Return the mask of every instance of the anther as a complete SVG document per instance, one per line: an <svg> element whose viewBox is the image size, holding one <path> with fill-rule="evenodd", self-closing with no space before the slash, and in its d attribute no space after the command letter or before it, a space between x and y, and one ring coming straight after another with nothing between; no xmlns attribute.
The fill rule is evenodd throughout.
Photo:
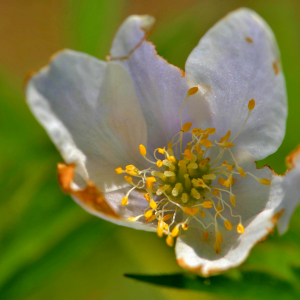
<svg viewBox="0 0 300 300"><path fill-rule="evenodd" d="M204 231L203 235L203 239L206 240L208 236L208 232L206 231Z"/></svg>
<svg viewBox="0 0 300 300"><path fill-rule="evenodd" d="M156 209L157 207L157 205L155 201L153 200L151 200L149 205L151 205L149 206L153 209Z"/></svg>
<svg viewBox="0 0 300 300"><path fill-rule="evenodd" d="M165 152L165 149L161 148L157 148L159 149L157 151L162 154L166 153Z"/></svg>
<svg viewBox="0 0 300 300"><path fill-rule="evenodd" d="M217 255L218 254L219 254L221 250L220 244L217 239L214 244L214 249Z"/></svg>
<svg viewBox="0 0 300 300"><path fill-rule="evenodd" d="M248 104L248 107L249 111L253 110L255 107L255 100L253 99L251 99Z"/></svg>
<svg viewBox="0 0 300 300"><path fill-rule="evenodd" d="M179 226L178 225L174 227L171 233L172 238L173 237L176 237L179 233Z"/></svg>
<svg viewBox="0 0 300 300"><path fill-rule="evenodd" d="M218 230L215 234L215 236L217 240L220 244L223 242L223 236L222 235Z"/></svg>
<svg viewBox="0 0 300 300"><path fill-rule="evenodd" d="M231 222L229 220L225 219L224 224L226 229L228 230L232 230L233 227L232 226Z"/></svg>
<svg viewBox="0 0 300 300"><path fill-rule="evenodd" d="M182 229L186 231L188 228L188 224L186 223L184 223L181 225Z"/></svg>
<svg viewBox="0 0 300 300"><path fill-rule="evenodd" d="M237 227L237 231L239 234L243 234L244 232L244 227L240 222Z"/></svg>
<svg viewBox="0 0 300 300"><path fill-rule="evenodd" d="M161 237L163 236L164 226L164 222L161 220L158 221L157 234L160 238Z"/></svg>
<svg viewBox="0 0 300 300"><path fill-rule="evenodd" d="M200 144L207 148L211 148L212 146L212 142L206 139L201 139L199 142Z"/></svg>
<svg viewBox="0 0 300 300"><path fill-rule="evenodd" d="M245 173L243 169L244 168L242 168L238 166L236 166L237 169L240 175L244 178L246 177Z"/></svg>
<svg viewBox="0 0 300 300"><path fill-rule="evenodd" d="M211 201L205 201L202 203L202 207L205 208L209 208L207 209L212 208L213 204Z"/></svg>
<svg viewBox="0 0 300 300"><path fill-rule="evenodd" d="M172 247L174 244L174 240L172 236L170 235L168 235L166 239L166 242L168 246Z"/></svg>
<svg viewBox="0 0 300 300"><path fill-rule="evenodd" d="M172 218L173 215L169 214L165 215L162 219L163 221L167 221L168 220L171 218Z"/></svg>
<svg viewBox="0 0 300 300"><path fill-rule="evenodd" d="M125 180L130 184L132 184L132 177L128 176L124 176Z"/></svg>
<svg viewBox="0 0 300 300"><path fill-rule="evenodd" d="M229 195L231 196L229 196L231 204L232 204L235 208L236 204L235 198L237 197L232 194Z"/></svg>
<svg viewBox="0 0 300 300"><path fill-rule="evenodd" d="M153 183L156 182L156 178L154 177L148 177L146 181L146 188L150 190L152 190L153 186Z"/></svg>
<svg viewBox="0 0 300 300"><path fill-rule="evenodd" d="M122 198L121 205L124 206L128 204L128 197L126 196Z"/></svg>
<svg viewBox="0 0 300 300"><path fill-rule="evenodd" d="M192 123L190 122L185 124L182 126L182 131L184 132L188 132L192 125Z"/></svg>
<svg viewBox="0 0 300 300"><path fill-rule="evenodd" d="M187 95L190 96L196 94L198 91L199 90L198 87L193 87L188 90Z"/></svg>
<svg viewBox="0 0 300 300"><path fill-rule="evenodd" d="M146 219L150 218L152 216L153 212L152 210L148 210L144 215Z"/></svg>
<svg viewBox="0 0 300 300"><path fill-rule="evenodd" d="M158 168L162 167L163 163L162 160L157 160L156 164Z"/></svg>
<svg viewBox="0 0 300 300"><path fill-rule="evenodd" d="M220 139L219 143L227 142L229 140L231 133L231 131L228 131L225 136L224 136Z"/></svg>
<svg viewBox="0 0 300 300"><path fill-rule="evenodd" d="M123 169L120 167L119 167L115 169L115 171L118 175L122 173L123 173Z"/></svg>
<svg viewBox="0 0 300 300"><path fill-rule="evenodd" d="M146 154L146 149L144 145L140 144L139 146L139 150L142 156L145 156Z"/></svg>
<svg viewBox="0 0 300 300"><path fill-rule="evenodd" d="M200 212L200 216L203 218L207 217L206 216L206 215L204 211L205 210L201 210Z"/></svg>
<svg viewBox="0 0 300 300"><path fill-rule="evenodd" d="M199 208L197 207L192 208L188 207L182 207L183 212L187 214L195 216L193 215L195 215L199 212Z"/></svg>

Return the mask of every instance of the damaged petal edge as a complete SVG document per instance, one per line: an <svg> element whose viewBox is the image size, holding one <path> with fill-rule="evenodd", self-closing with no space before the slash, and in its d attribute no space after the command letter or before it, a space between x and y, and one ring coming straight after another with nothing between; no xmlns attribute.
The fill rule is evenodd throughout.
<svg viewBox="0 0 300 300"><path fill-rule="evenodd" d="M299 156L300 158L300 145L299 145L286 157L286 161L285 161L287 168L288 166L288 171L294 168L295 166L295 161Z"/></svg>
<svg viewBox="0 0 300 300"><path fill-rule="evenodd" d="M145 33L142 39L134 46L132 50L130 50L126 56L118 57L112 57L110 53L106 58L106 61L111 61L118 60L122 61L123 60L128 60L133 53L139 48L148 37L151 33L155 25L155 18L151 16L145 14L142 26L139 28Z"/></svg>
<svg viewBox="0 0 300 300"><path fill-rule="evenodd" d="M179 266L191 272L195 273L204 277L209 277L213 275L217 275L225 272L231 269L236 267L237 266L228 267L230 268L223 269L216 267L210 268L208 272L204 273L203 272L203 264L202 264L197 267L191 267L187 265L183 257L177 259L177 262ZM277 212L271 217L269 221L272 223L273 227L272 228L266 227L267 234L258 241L252 246L254 246L259 243L265 241L269 235L269 234L273 233L275 226L276 226L279 219L282 215L284 213L284 209L281 209L281 210ZM239 265L243 263L249 255L250 253L250 249L247 254L243 260Z"/></svg>
<svg viewBox="0 0 300 300"><path fill-rule="evenodd" d="M95 185L91 180L87 180L85 189L79 190L73 190L71 186L74 178L75 172L75 164L57 163L58 180L60 185L63 191L68 194L75 196L88 208L93 211L95 211L116 219L120 219L120 217L110 206L106 201L102 193Z"/></svg>

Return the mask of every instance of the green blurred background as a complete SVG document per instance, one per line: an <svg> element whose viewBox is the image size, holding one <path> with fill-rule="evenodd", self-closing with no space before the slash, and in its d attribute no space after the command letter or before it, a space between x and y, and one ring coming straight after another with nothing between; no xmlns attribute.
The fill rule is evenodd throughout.
<svg viewBox="0 0 300 300"><path fill-rule="evenodd" d="M294 292L300 291L300 280L297 271L300 266L300 209L293 216L289 232L284 237L278 237L276 233L265 242L256 246L246 263L240 268L219 277L220 286L229 278L238 287L245 283L252 292L242 289L235 293L230 286L218 292L213 289L187 290L158 287L123 277L125 273L152 274L169 274L181 272L175 261L174 251L154 234L116 226L88 214L73 202L70 197L61 192L56 179L56 163L62 160L44 131L31 114L25 103L22 88L24 77L28 71L37 70L48 62L48 58L55 52L63 48L69 48L89 53L103 59L108 53L113 36L121 22L130 14L151 14L157 18L157 24L150 38L157 46L158 53L172 63L182 68L188 55L203 34L217 21L228 12L242 6L253 8L268 22L275 32L282 54L282 62L286 77L289 100L289 112L286 137L279 151L259 164L267 163L279 173L285 172L284 158L300 141L299 127L300 96L300 1L290 1L176 0L33 0L0 0L0 99L1 103L0 116L1 139L0 162L0 299L24 299L28 300L47 299L75 299L219 299L221 294L223 299L282 299L293 299ZM265 285L271 287L273 292L261 290L253 293L257 286L250 280L242 282L246 272L255 270L265 274Z"/></svg>

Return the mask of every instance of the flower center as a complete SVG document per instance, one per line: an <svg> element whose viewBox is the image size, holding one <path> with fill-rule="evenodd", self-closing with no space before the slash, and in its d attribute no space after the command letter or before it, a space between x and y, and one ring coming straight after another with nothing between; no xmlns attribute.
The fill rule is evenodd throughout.
<svg viewBox="0 0 300 300"><path fill-rule="evenodd" d="M208 228L213 226L214 236L214 249L217 254L221 251L221 244L224 240L221 231L234 229L232 224L236 224L237 233L243 234L244 230L242 223L242 217L234 212L236 197L232 192L232 187L238 176L244 178L248 174L262 184L269 185L270 181L263 178L257 178L252 174L243 170L238 164L230 148L235 147L233 142L243 129L255 105L255 100L250 100L248 106L249 112L244 124L236 136L230 139L230 131L218 141L210 142L209 137L215 133L215 128L208 128L204 130L197 128L191 129L192 123L181 124L181 110L188 97L196 93L199 89L195 87L189 90L180 110L181 129L168 144L167 148L156 148L153 153L154 161L146 157L147 153L146 149L143 145L139 146L140 153L152 166L144 170L140 170L133 165L127 165L125 169L119 168L115 170L117 174L126 173L125 179L132 187L122 200L121 205L127 205L130 193L135 189L144 191L144 196L148 205L143 214L131 217L127 220L134 222L142 218L147 222L156 224L158 236L168 235L166 241L169 246L173 246L174 240L182 230L186 230L190 227L199 227L203 232L203 240L207 240L209 235ZM222 159L227 151L231 156L232 165ZM183 151L183 135L189 135L190 139ZM227 219L223 216L225 210L230 213L226 213ZM132 178L138 179L136 184Z"/></svg>

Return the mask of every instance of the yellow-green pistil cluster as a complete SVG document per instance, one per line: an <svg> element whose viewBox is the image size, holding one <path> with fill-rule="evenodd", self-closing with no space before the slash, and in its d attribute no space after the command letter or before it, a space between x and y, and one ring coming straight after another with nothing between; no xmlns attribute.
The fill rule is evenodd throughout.
<svg viewBox="0 0 300 300"><path fill-rule="evenodd" d="M116 169L117 174L126 173L125 179L132 187L122 200L121 205L127 205L130 193L136 189L143 191L148 205L143 214L131 217L127 220L135 222L143 217L147 223L157 223L157 236L167 235L166 243L171 247L174 243L174 238L178 236L181 230L187 230L192 219L203 232L203 239L207 241L208 235L207 227L213 226L215 234L214 248L216 253L220 253L223 236L219 230L220 226L232 231L233 226L231 221L223 217L222 213L225 209L229 210L232 219L237 219L233 223L237 224L237 232L241 234L245 231L242 222L242 217L233 213L236 197L232 192L232 186L237 176L243 178L248 174L262 184L270 185L270 181L264 178L260 179L242 169L237 163L230 149L234 145L233 141L240 133L244 127L251 112L255 106L255 102L252 98L248 105L249 112L243 127L234 138L230 139L230 131L217 142L211 143L209 136L215 134L215 128L208 128L204 130L197 128L191 129L193 123L187 123L181 126L180 132L175 135L167 148L156 148L153 155L156 161L148 160L146 148L142 145L139 146L140 153L152 166L144 170L140 170L133 165L127 165L125 169L120 168ZM192 138L187 144L185 150L182 149L182 142L183 134L189 134ZM222 160L223 155L227 150L230 154L234 163L231 165ZM188 93L183 105L188 97L196 93L199 88L191 88ZM137 183L133 182L133 178L139 179ZM211 157L207 156L208 151Z"/></svg>

